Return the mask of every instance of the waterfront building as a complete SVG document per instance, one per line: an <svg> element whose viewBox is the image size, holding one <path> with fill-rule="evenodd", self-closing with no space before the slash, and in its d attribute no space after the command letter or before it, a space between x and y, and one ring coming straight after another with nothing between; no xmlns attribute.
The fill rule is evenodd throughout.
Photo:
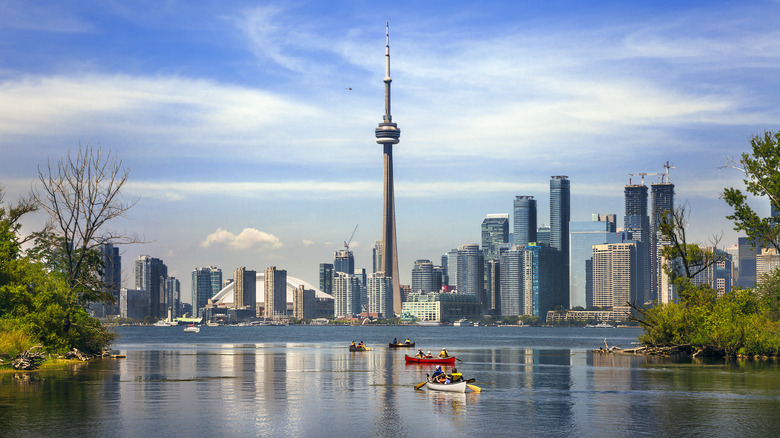
<svg viewBox="0 0 780 438"><path fill-rule="evenodd" d="M560 310L558 311L548 311L546 322L551 323L557 323L566 321L595 322L609 322L607 321L621 322L625 321L629 315L623 311L616 312L612 310Z"/></svg>
<svg viewBox="0 0 780 438"><path fill-rule="evenodd" d="M558 287L554 277L559 269L556 265L559 255L556 249L542 245L531 243L525 246L523 257L523 314L537 316L543 320L546 316L548 310L553 310L557 307L565 307L566 295Z"/></svg>
<svg viewBox="0 0 780 438"><path fill-rule="evenodd" d="M355 273L355 265L353 252L348 250L339 250L334 252L334 272L342 272L347 274L354 275Z"/></svg>
<svg viewBox="0 0 780 438"><path fill-rule="evenodd" d="M493 260L487 260L485 268L485 279L487 303L487 310L489 314L497 316L500 315L501 300L500 295L500 286L501 276L500 260L495 259Z"/></svg>
<svg viewBox="0 0 780 438"><path fill-rule="evenodd" d="M319 289L323 292L329 295L332 295L332 287L334 271L334 267L333 264L327 263L320 263L319 268Z"/></svg>
<svg viewBox="0 0 780 438"><path fill-rule="evenodd" d="M377 240L374 245L372 252L372 262L373 260L372 272L377 272L382 270L383 266L383 261L382 257L383 249L383 241Z"/></svg>
<svg viewBox="0 0 780 438"><path fill-rule="evenodd" d="M361 313L360 298L360 291L361 287L359 279L353 275L348 274L341 272L336 272L334 276L333 286L334 308L334 316L339 317L350 317Z"/></svg>
<svg viewBox="0 0 780 438"><path fill-rule="evenodd" d="M256 271L247 269L244 267L240 267L234 271L234 301L235 308L249 308L255 310L257 302L256 287Z"/></svg>
<svg viewBox="0 0 780 438"><path fill-rule="evenodd" d="M523 246L531 242L537 241L537 212L536 201L533 196L516 196L514 201L513 208L514 215L513 218L513 244Z"/></svg>
<svg viewBox="0 0 780 438"><path fill-rule="evenodd" d="M217 294L222 289L222 274L221 269L214 267L203 267L192 270L192 285L193 313L195 317L202 317L201 310L208 304L208 300Z"/></svg>
<svg viewBox="0 0 780 438"><path fill-rule="evenodd" d="M149 315L156 320L161 319L166 317L167 309L164 290L167 276L167 267L161 259L156 258L146 255L140 255L135 262L135 288L148 291L148 309Z"/></svg>
<svg viewBox="0 0 780 438"><path fill-rule="evenodd" d="M569 289L569 308L581 307L586 308L592 305L593 300L592 267L592 249L593 245L609 243L618 243L622 240L615 230L615 221L602 221L601 218L608 219L610 215L604 215L592 214L592 221L570 221L570 238L569 247L570 251L569 276L570 280Z"/></svg>
<svg viewBox="0 0 780 438"><path fill-rule="evenodd" d="M500 246L508 244L509 232L509 214L488 214L481 224L482 249L485 261L490 260L498 260Z"/></svg>
<svg viewBox="0 0 780 438"><path fill-rule="evenodd" d="M282 269L277 269L274 265L266 269L264 278L265 284L264 290L265 294L264 299L264 310L263 317L266 319L279 319L287 316L287 271Z"/></svg>
<svg viewBox="0 0 780 438"><path fill-rule="evenodd" d="M167 277L165 281L166 304L167 304L168 319L171 320L180 316L181 298L181 284L179 280L174 277Z"/></svg>
<svg viewBox="0 0 780 438"><path fill-rule="evenodd" d="M105 243L98 246L97 248L101 255L101 259L103 264L103 270L101 274L101 280L103 291L113 297L115 302L114 304L95 303L90 303L90 307L95 311L96 316L119 315L119 297L121 286L121 258L118 247L110 243Z"/></svg>
<svg viewBox="0 0 780 438"><path fill-rule="evenodd" d="M456 293L418 293L414 292L409 294L406 301L403 304L403 314L412 316L419 321L428 321L453 322L463 318L472 319L476 319L482 317L482 305L475 296Z"/></svg>
<svg viewBox="0 0 780 438"><path fill-rule="evenodd" d="M411 275L412 279L412 283L411 287L413 292L421 292L425 293L438 291L440 289L434 289L433 274L433 263L429 260L421 259L415 261Z"/></svg>
<svg viewBox="0 0 780 438"><path fill-rule="evenodd" d="M384 175L383 182L383 239L381 259L383 263L381 270L396 280L393 284L393 309L395 313L400 314L402 310L402 305L397 247L394 192L393 157L393 145L398 144L400 137L400 130L392 120L391 109L391 88L389 38L389 22L386 32L385 75L383 80L384 84L385 99L384 104L385 113L382 121L375 130L376 142L383 146Z"/></svg>
<svg viewBox="0 0 780 438"><path fill-rule="evenodd" d="M524 246L516 245L509 250L501 254L500 259L500 314L502 317L511 316L519 316L524 314L523 300L524 296L523 266L525 251Z"/></svg>
<svg viewBox="0 0 780 438"><path fill-rule="evenodd" d="M636 301L637 289L637 258L636 254L637 246L635 241L630 243L620 243L597 245L593 245L593 305L602 308L608 307L615 311L628 313L629 307L627 303Z"/></svg>
<svg viewBox="0 0 780 438"><path fill-rule="evenodd" d="M644 184L638 185L629 184L624 187L625 205L624 230L631 232L633 240L637 241L636 252L637 269L636 276L636 300L638 304L642 304L651 297L651 261L650 222L647 205L648 197L648 188Z"/></svg>
<svg viewBox="0 0 780 438"><path fill-rule="evenodd" d="M659 225L662 218L673 213L674 209L674 184L666 182L651 184L652 204L651 231L650 237L651 285L650 296L646 300L655 301L659 301L659 297L662 292L661 284L663 276L663 266L661 263L661 253L664 246L671 244L668 240L664 240L659 229Z"/></svg>
<svg viewBox="0 0 780 438"><path fill-rule="evenodd" d="M571 216L570 209L570 181L566 175L551 176L550 183L550 247L556 249L558 261L555 265L555 275L556 303L561 303L565 307L569 307L569 224Z"/></svg>
<svg viewBox="0 0 780 438"><path fill-rule="evenodd" d="M381 318L393 317L392 306L392 283L393 279L384 275L384 272L379 271L368 275L367 284L368 303L367 304L367 312Z"/></svg>
<svg viewBox="0 0 780 438"><path fill-rule="evenodd" d="M300 285L295 289L293 301L293 315L295 319L303 320L304 319L312 319L316 317L316 311L315 306L316 304L315 291L311 289L305 289L303 285Z"/></svg>
<svg viewBox="0 0 780 438"><path fill-rule="evenodd" d="M120 288L119 309L119 315L123 318L129 318L143 321L149 314L149 292L144 289L134 289Z"/></svg>
<svg viewBox="0 0 780 438"><path fill-rule="evenodd" d="M485 295L484 282L484 260L482 251L477 244L466 244L458 247L457 266L457 274L458 278L457 285L458 294L471 295L476 296L483 307L483 313L487 313L487 300Z"/></svg>

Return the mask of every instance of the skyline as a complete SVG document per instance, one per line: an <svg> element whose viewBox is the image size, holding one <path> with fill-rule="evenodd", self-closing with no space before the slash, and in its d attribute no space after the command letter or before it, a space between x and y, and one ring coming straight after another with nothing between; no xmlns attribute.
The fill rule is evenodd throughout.
<svg viewBox="0 0 780 438"><path fill-rule="evenodd" d="M182 285L182 301L190 295L192 269L213 265L228 273L241 266L260 271L274 265L315 285L319 263L331 261L357 223L359 227L351 246L358 266L371 269L371 247L381 236L381 164L371 129L382 114L382 23L393 23L394 105L396 121L404 126L404 140L393 159L401 283L409 284L414 259L438 260L441 254L460 245L480 242L480 223L487 214L511 213L513 197L532 195L538 202L538 226L549 225L549 177L568 174L571 184L571 221L588 220L593 212L623 216L623 188L632 172L661 172L666 161L677 167L671 174L677 202L690 202L692 237L702 242L710 233L724 232L724 244L736 242L726 203L717 198L725 186L742 186L738 172L720 168L727 158L748 150L750 135L777 129L778 31L764 18L780 10L778 2L625 5L617 2L531 4L399 2L391 13L372 3L355 8L347 2L223 6L216 2L117 5L64 3L35 6L13 1L0 5L0 149L3 155L0 169L8 203L27 192L40 167L78 147L79 142L118 152L131 172L124 194L141 200L115 228L137 234L149 244L122 247L124 286L133 285L131 261L144 253L163 260ZM44 219L41 215L25 219L25 231L37 228ZM760 214L770 214L767 201L753 202Z"/></svg>

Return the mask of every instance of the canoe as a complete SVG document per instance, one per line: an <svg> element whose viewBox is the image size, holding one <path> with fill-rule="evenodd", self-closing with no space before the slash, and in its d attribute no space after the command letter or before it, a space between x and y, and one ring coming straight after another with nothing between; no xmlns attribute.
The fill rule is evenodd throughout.
<svg viewBox="0 0 780 438"><path fill-rule="evenodd" d="M430 390L450 392L454 392L465 393L466 391L467 385L466 381L462 381L454 383L444 384L428 381L426 385Z"/></svg>
<svg viewBox="0 0 780 438"><path fill-rule="evenodd" d="M415 347L415 342L410 342L412 343L398 343L400 344L389 343L389 348L410 348Z"/></svg>
<svg viewBox="0 0 780 438"><path fill-rule="evenodd" d="M443 364L454 365L455 361L455 357L441 358L436 357L428 358L421 358L405 355L405 363L418 363L439 364Z"/></svg>
<svg viewBox="0 0 780 438"><path fill-rule="evenodd" d="M366 347L349 346L349 351L352 352L368 351L369 349Z"/></svg>

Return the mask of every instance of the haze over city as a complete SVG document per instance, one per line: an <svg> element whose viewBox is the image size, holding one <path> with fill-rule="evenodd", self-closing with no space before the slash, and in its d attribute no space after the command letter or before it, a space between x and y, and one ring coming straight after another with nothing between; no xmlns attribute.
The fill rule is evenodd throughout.
<svg viewBox="0 0 780 438"><path fill-rule="evenodd" d="M732 244L737 236L727 218L730 209L718 196L726 186L741 186L741 174L721 167L728 157L747 151L751 135L776 129L780 35L770 18L780 11L779 2L708 2L625 4L618 2L551 2L546 4L489 2L396 2L391 4L341 2L257 3L181 2L135 2L131 5L57 2L34 6L11 0L0 5L0 183L7 189L7 203L26 193L41 167L86 143L118 153L131 173L124 194L140 201L116 228L137 234L149 244L122 247L125 285L133 286L132 261L141 253L161 258L182 282L183 301L189 300L191 270L201 266L218 266L228 279L239 265L260 271L273 265L316 285L319 262L330 262L358 224L351 246L358 266L371 270L371 245L382 238L382 147L375 142L374 130L383 115L385 22L391 21L393 116L404 134L394 150L396 213L401 283L408 284L413 261L424 257L436 263L441 254L464 243L480 243L480 223L487 213L511 213L514 195L533 195L539 202L539 225L549 224L549 176L568 175L571 182L571 220L589 220L592 213L617 213L619 227L623 219L623 188L632 173L663 173L662 164L669 160L677 201L690 203L692 238L703 241L713 233L724 233L723 243ZM40 226L44 219L41 214L25 225L28 231ZM757 211L769 215L767 200L755 200Z"/></svg>

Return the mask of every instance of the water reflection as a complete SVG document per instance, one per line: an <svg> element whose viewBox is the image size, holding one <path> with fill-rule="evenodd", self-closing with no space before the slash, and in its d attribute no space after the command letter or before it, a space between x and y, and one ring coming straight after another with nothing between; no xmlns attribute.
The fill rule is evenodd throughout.
<svg viewBox="0 0 780 438"><path fill-rule="evenodd" d="M128 359L97 361L62 371L0 374L0 436L82 435L91 436L187 435L344 436L416 436L432 432L454 436L524 434L591 436L596 435L725 435L737 425L741 433L756 434L780 426L776 413L780 405L780 374L777 363L692 364L629 356L592 354L585 349L453 346L452 351L465 362L456 365L466 378L475 377L483 393L446 393L412 388L434 369L429 365L406 365L402 352L379 347L367 352L350 353L345 345L287 342L171 346L122 350ZM475 345L486 345L485 339L472 339Z"/></svg>

